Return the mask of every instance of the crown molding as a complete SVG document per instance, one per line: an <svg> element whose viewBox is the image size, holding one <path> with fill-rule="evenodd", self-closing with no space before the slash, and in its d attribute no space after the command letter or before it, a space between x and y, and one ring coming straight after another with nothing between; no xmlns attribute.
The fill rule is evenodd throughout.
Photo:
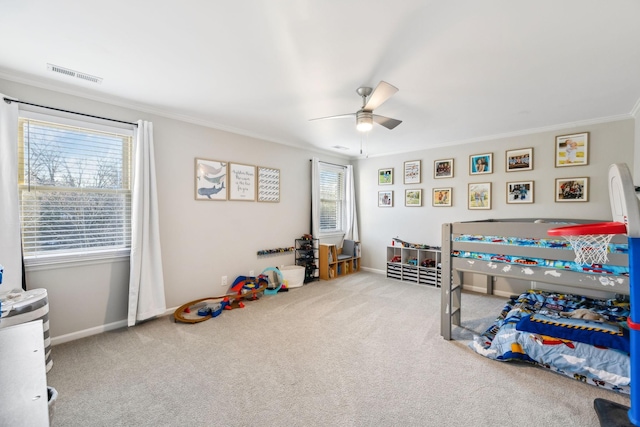
<svg viewBox="0 0 640 427"><path fill-rule="evenodd" d="M462 140L454 140L429 146L426 150L438 148L469 144L494 140L510 138L527 135L563 130L571 128L586 127L592 125L632 119L635 117L632 113L623 114L592 119L557 124L536 128L532 128L516 131L490 135ZM378 155L370 155L367 157L379 157L398 154L404 154L423 150L401 151L389 152Z"/></svg>
<svg viewBox="0 0 640 427"><path fill-rule="evenodd" d="M82 91L70 89L34 79L27 78L0 70L0 78L11 81L82 98L150 114L227 132L260 140L312 151L352 160L371 158L422 151L413 149L392 151L378 154L356 155L352 156L309 145L305 146L293 142L278 140L257 133L220 124L212 121L174 113L131 102L125 102L120 99L94 95ZM563 123L541 127L478 137L462 140L454 140L429 146L426 150L457 145L461 145L546 132L631 119L640 119L640 98L630 112L631 113L572 122Z"/></svg>
<svg viewBox="0 0 640 427"><path fill-rule="evenodd" d="M348 157L337 153L311 146L304 147L297 143L288 141L278 140L260 134L237 128L220 124L212 121L174 113L169 111L153 108L146 105L139 104L124 101L120 98L115 98L100 96L82 91L60 86L35 79L27 78L0 70L0 78L10 81L60 93L128 109L159 116L175 120L231 133L256 139L288 146L299 149L303 149L316 152L322 154L331 154L338 157L348 159Z"/></svg>

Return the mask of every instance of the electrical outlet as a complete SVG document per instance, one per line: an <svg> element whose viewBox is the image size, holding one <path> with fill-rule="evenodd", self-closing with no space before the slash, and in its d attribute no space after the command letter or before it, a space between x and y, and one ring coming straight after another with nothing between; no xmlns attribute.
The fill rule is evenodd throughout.
<svg viewBox="0 0 640 427"><path fill-rule="evenodd" d="M255 276L255 272L254 270L250 270L249 275L249 277L253 277Z"/></svg>
<svg viewBox="0 0 640 427"><path fill-rule="evenodd" d="M222 276L221 279L221 285L223 286L227 286L227 276Z"/></svg>

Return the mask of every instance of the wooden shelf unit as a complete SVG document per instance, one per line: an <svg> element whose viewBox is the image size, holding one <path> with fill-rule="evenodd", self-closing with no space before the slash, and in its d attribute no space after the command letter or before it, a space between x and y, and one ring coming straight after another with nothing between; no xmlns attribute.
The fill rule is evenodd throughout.
<svg viewBox="0 0 640 427"><path fill-rule="evenodd" d="M328 280L354 273L360 271L360 245L358 241L356 244L355 256L345 259L338 260L338 255L341 254L341 249L336 247L334 244L319 244L320 252L320 279L324 280Z"/></svg>
<svg viewBox="0 0 640 427"><path fill-rule="evenodd" d="M387 246L387 277L410 282L438 287L441 287L441 251L438 249L432 249L414 248L395 246Z"/></svg>

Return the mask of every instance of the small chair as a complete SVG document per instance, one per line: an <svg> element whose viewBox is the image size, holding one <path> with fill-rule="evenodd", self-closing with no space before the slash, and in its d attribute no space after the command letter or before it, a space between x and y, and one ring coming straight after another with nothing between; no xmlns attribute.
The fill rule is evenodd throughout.
<svg viewBox="0 0 640 427"><path fill-rule="evenodd" d="M355 255L355 241L353 240L344 239L342 247L342 253L338 255L338 260L343 260L353 258Z"/></svg>

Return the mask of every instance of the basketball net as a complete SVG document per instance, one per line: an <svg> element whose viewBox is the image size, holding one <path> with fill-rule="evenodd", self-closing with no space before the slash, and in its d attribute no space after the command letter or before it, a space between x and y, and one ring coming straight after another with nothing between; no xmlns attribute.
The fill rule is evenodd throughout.
<svg viewBox="0 0 640 427"><path fill-rule="evenodd" d="M592 235L565 235L564 238L569 241L576 255L575 262L582 265L605 264L608 260L608 246L614 234L594 234Z"/></svg>

